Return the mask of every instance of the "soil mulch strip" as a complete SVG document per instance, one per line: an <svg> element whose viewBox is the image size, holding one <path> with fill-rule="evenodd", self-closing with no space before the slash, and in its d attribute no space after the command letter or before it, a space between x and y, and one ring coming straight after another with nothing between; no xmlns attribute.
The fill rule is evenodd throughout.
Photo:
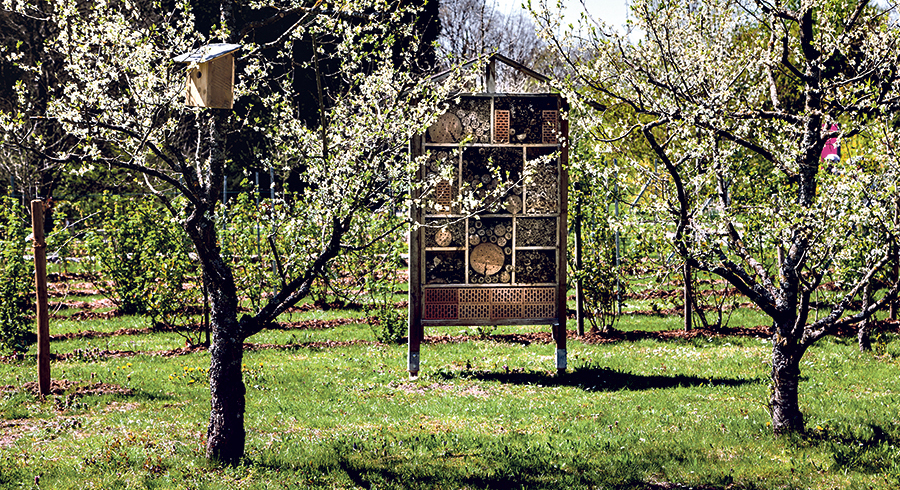
<svg viewBox="0 0 900 490"><path fill-rule="evenodd" d="M74 339L88 339L135 335L140 335L154 333L180 331L189 331L190 328L181 329L153 327L154 328L126 329L121 329L109 332L102 332L90 330L66 333L68 334L50 335L50 341L58 341Z"/></svg>
<svg viewBox="0 0 900 490"><path fill-rule="evenodd" d="M688 331L683 329L659 331L623 331L614 329L608 332L588 332L583 336L576 335L572 337L588 344L599 344L626 341L632 342L646 339L657 340L688 340L698 338L745 337L770 338L771 334L769 326L758 326L754 327L727 327L716 329L694 328Z"/></svg>
<svg viewBox="0 0 900 490"><path fill-rule="evenodd" d="M66 310L71 309L84 310L97 309L109 306L114 306L110 301L108 305L99 305L100 301L109 301L107 300L93 301L95 302L82 301L60 302L48 302L48 309L53 310Z"/></svg>
<svg viewBox="0 0 900 490"><path fill-rule="evenodd" d="M193 345L170 350L148 351L116 350L103 350L99 349L79 351L71 353L51 353L51 359L57 361L78 360L88 358L92 360L111 358L127 358L142 355L161 357L175 357L202 352L208 350L205 345ZM322 349L344 347L355 345L374 345L378 342L360 340L353 340L349 341L318 341L290 344L243 343L244 351L255 351L271 349L287 350L306 349ZM8 357L2 357L0 360L8 360Z"/></svg>
<svg viewBox="0 0 900 490"><path fill-rule="evenodd" d="M763 326L748 328L727 328L715 330L696 328L689 331L679 330L657 331L628 331L612 330L608 332L589 332L582 336L577 335L574 331L568 331L567 338L578 340L587 344L596 344L626 341L630 342L647 339L662 340L690 339L700 337L707 338L733 336L770 337L769 327ZM469 336L465 335L455 336L445 335L427 336L423 339L423 343L430 344L442 344L459 343L477 340L488 340L506 343L529 345L533 343L546 344L554 342L550 330L517 334L499 334L484 336Z"/></svg>
<svg viewBox="0 0 900 490"><path fill-rule="evenodd" d="M94 284L89 282L69 283L56 283L50 282L48 285L48 297L89 296L99 295L100 291L96 288Z"/></svg>
<svg viewBox="0 0 900 490"><path fill-rule="evenodd" d="M568 338L588 344L600 344L626 341L631 342L648 339L653 340L687 340L699 338L746 337L771 338L771 329L768 325L754 327L729 327L714 329L695 328L691 330L641 331L623 331L614 329L608 332L589 332L582 336L577 335L573 330L568 332ZM482 340L527 345L535 343L542 344L549 344L553 342L552 335L548 330L518 334L502 334L482 336L460 335L433 335L424 337L423 344L451 344ZM98 349L80 350L70 353L51 354L51 359L61 361L71 360L131 357L142 355L173 357L205 351L207 346L197 345L169 350L150 351L102 350ZM244 343L244 349L250 351L273 349L287 350L304 349L323 349L345 347L356 345L377 345L378 342L362 340L350 340L348 341L318 341L288 344ZM875 324L873 330L878 331L900 333L900 321L882 321ZM856 329L848 328L836 333L838 337L856 337ZM351 323L358 320L344 319L322 321L333 324ZM12 362L22 357L10 356L0 356L0 362Z"/></svg>
<svg viewBox="0 0 900 490"><path fill-rule="evenodd" d="M64 379L51 379L50 394L57 395L64 395L81 396L115 394L129 396L133 395L134 391L128 388L113 384L99 382L91 383L77 382ZM36 396L39 396L39 387L38 382L33 381L22 384L20 388L10 385L0 386L0 391L5 393L21 391L26 391Z"/></svg>
<svg viewBox="0 0 900 490"><path fill-rule="evenodd" d="M316 341L291 344L246 343L244 345L245 351L254 351L274 349L281 350L314 349L323 349L343 347L347 347L357 345L375 345L379 343L377 342L362 340L352 340L348 341Z"/></svg>
<svg viewBox="0 0 900 490"><path fill-rule="evenodd" d="M698 338L751 337L768 339L772 336L771 326L760 325L753 327L727 327L716 329L694 328L688 331L682 329L658 331L644 331L640 330L626 331L614 329L608 332L588 332L582 336L578 336L573 330L568 331L567 338L578 340L586 344L597 344L627 341L631 342L648 339L661 341L670 340L688 340ZM440 344L459 343L477 340L491 340L499 342L527 345L534 343L548 344L554 342L549 330L532 332L520 334L500 334L484 336L471 336L463 335L457 336L443 335L427 336L423 339L423 343L430 344ZM874 324L873 331L900 333L900 321L881 321ZM850 327L834 333L840 337L854 337L858 334L856 328Z"/></svg>
<svg viewBox="0 0 900 490"><path fill-rule="evenodd" d="M50 336L50 341L57 341L75 339L89 339L133 335L140 335L164 332L177 332L181 331L190 332L198 331L201 327L197 324L179 328L153 327L134 329L121 329L109 332L101 332L90 330ZM278 323L274 329L324 330L335 328L343 325L365 321L364 319L350 319L342 318L331 320L308 320L293 322Z"/></svg>
<svg viewBox="0 0 900 490"><path fill-rule="evenodd" d="M148 351L116 350L95 349L85 350L77 350L71 353L50 353L51 360L62 361L85 359L96 360L108 358L123 358L134 357L140 355L144 355L162 357L175 357L208 350L204 345L197 345L195 346L187 346L170 350Z"/></svg>
<svg viewBox="0 0 900 490"><path fill-rule="evenodd" d="M650 290L632 293L627 293L622 296L627 299L644 300L672 298L682 298L684 293L683 290L677 289L671 290ZM728 287L723 290L703 289L705 290L695 290L694 293L703 296L723 295L730 297L741 295L736 288Z"/></svg>
<svg viewBox="0 0 900 490"><path fill-rule="evenodd" d="M326 320L305 320L293 322L279 322L276 327L271 328L274 329L280 329L321 330L332 329L344 325L369 321L364 318L355 319L347 318L338 318L340 319Z"/></svg>
<svg viewBox="0 0 900 490"><path fill-rule="evenodd" d="M75 312L66 319L77 321L90 320L102 320L109 319L121 316L117 308L106 312L98 312L90 310ZM59 318L54 315L53 318Z"/></svg>
<svg viewBox="0 0 900 490"><path fill-rule="evenodd" d="M53 283L60 282L66 282L74 280L89 281L92 275L89 273L67 272L60 273L58 272L49 272L47 276L48 281Z"/></svg>

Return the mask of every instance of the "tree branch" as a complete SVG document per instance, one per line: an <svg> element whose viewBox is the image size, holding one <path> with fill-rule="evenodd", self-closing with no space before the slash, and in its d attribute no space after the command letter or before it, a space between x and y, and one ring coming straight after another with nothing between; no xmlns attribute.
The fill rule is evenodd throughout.
<svg viewBox="0 0 900 490"><path fill-rule="evenodd" d="M879 261L869 269L864 277L835 305L827 316L809 326L805 330L802 341L805 345L810 345L822 337L842 328L859 322L870 316L895 297L900 287L900 281L895 282L888 293L878 301L870 305L868 309L864 309L855 315L841 319L845 311L849 307L852 300L859 292L871 282L872 278L890 259L890 253L885 253Z"/></svg>

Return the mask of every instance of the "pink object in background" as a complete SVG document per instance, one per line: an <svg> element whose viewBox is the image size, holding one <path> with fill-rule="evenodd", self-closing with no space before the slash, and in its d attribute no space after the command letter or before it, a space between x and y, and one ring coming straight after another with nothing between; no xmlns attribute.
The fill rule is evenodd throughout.
<svg viewBox="0 0 900 490"><path fill-rule="evenodd" d="M821 158L826 161L833 162L839 162L841 157L840 154L840 147L837 141L837 138L829 138L826 143L821 154ZM836 124L832 124L830 131L837 131L840 127Z"/></svg>

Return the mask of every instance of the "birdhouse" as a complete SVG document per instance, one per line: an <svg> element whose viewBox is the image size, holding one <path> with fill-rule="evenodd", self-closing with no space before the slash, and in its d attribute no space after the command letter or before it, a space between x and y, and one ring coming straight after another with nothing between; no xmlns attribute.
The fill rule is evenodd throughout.
<svg viewBox="0 0 900 490"><path fill-rule="evenodd" d="M172 59L177 63L197 64L188 71L186 86L186 105L190 106L229 109L233 108L234 90L234 53L242 45L220 43L203 46L191 52L180 55Z"/></svg>

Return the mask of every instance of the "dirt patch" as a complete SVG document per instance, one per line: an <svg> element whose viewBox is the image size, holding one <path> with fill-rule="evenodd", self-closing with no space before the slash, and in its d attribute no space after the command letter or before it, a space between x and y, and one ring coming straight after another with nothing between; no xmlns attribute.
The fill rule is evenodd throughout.
<svg viewBox="0 0 900 490"><path fill-rule="evenodd" d="M453 386L449 384L435 383L426 385L422 385L414 383L408 383L406 384L402 384L396 387L399 390L407 393L424 394L434 390L446 392L452 390Z"/></svg>
<svg viewBox="0 0 900 490"><path fill-rule="evenodd" d="M7 448L16 442L24 433L36 430L38 426L33 420L27 419L19 419L17 420L8 420L0 421L0 448Z"/></svg>
<svg viewBox="0 0 900 490"><path fill-rule="evenodd" d="M435 383L423 385L412 383L398 385L395 389L411 394L425 394L432 391L447 392L454 391L454 386L446 383ZM487 398L491 396L491 393L482 387L473 385L465 388L457 393L460 395L481 398Z"/></svg>
<svg viewBox="0 0 900 490"><path fill-rule="evenodd" d="M479 398L488 398L492 394L480 386L474 385L468 387L460 392L459 391L459 395L465 396L469 396Z"/></svg>
<svg viewBox="0 0 900 490"><path fill-rule="evenodd" d="M139 408L140 404L136 402L127 402L123 403L114 401L110 403L104 408L104 412L127 412L135 410Z"/></svg>

